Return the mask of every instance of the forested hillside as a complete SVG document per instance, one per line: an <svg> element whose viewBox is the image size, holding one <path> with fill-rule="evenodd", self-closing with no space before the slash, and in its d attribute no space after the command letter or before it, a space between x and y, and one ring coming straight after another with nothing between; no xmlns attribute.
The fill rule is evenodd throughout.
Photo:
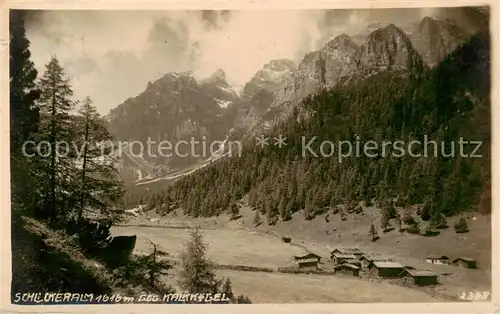
<svg viewBox="0 0 500 314"><path fill-rule="evenodd" d="M148 202L149 206L165 213L179 207L192 216L209 216L227 212L237 213L237 201L247 194L251 205L267 216L267 220L271 225L279 219L288 220L294 212L301 211L308 220L317 214L341 204L354 208L361 200L368 203L376 200L383 208L391 205L386 201L397 196L399 206L424 204L421 216L425 220L468 210L490 211L490 114L489 33L479 33L448 56L434 70L410 68L410 72L382 72L343 86L338 85L332 89L306 99L284 120L278 123L268 135L271 139L280 135L286 138L286 145L280 148L271 141L262 149L254 143L246 142L242 157L226 158L200 170L160 190L150 191L146 197L143 193L129 194L125 201L132 203ZM377 141L379 148L376 158L363 154L346 157L339 161L337 147L331 157L313 156L308 150L303 157L304 139L309 142L314 136L318 137L309 147L319 155L321 141L336 142L346 140L362 145L370 140ZM431 143L424 152L424 145L414 145L411 154L423 154L418 158L403 154L390 145L385 156L381 156L382 141L404 141L404 148L414 139L422 142L426 139L437 143L436 149ZM464 151L460 151L459 140L467 141L482 141L478 151L475 144L464 145Z"/></svg>

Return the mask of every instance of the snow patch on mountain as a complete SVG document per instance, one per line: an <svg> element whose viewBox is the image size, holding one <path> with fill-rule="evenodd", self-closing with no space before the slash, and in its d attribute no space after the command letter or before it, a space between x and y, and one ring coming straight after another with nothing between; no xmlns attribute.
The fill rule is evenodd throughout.
<svg viewBox="0 0 500 314"><path fill-rule="evenodd" d="M222 108L226 108L233 103L232 101L228 101L219 99L215 99L216 103Z"/></svg>

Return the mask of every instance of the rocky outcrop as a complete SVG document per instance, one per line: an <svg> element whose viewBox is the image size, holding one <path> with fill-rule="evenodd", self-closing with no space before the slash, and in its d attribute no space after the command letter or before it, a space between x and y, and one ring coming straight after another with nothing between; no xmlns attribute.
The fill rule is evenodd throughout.
<svg viewBox="0 0 500 314"><path fill-rule="evenodd" d="M273 60L263 66L263 68L256 72L249 82L245 85L242 93L240 102L234 117L234 128L241 130L247 130L259 123L261 117L267 113L271 104L275 99L277 91L282 90L283 86L296 70L296 65L292 60L286 59Z"/></svg>
<svg viewBox="0 0 500 314"><path fill-rule="evenodd" d="M359 46L348 35L342 34L327 42L320 50L311 52L305 55L298 67L298 70L289 78L281 89L276 93L276 97L271 106L273 108L291 105L298 102L310 94L314 94L323 88L329 88L335 85L341 78L349 75L356 67L356 54Z"/></svg>
<svg viewBox="0 0 500 314"><path fill-rule="evenodd" d="M285 81L285 80L289 78L296 69L296 65L292 60L286 59L276 59L278 60L273 60L263 66L263 68L256 72L247 84L245 84L242 94L242 98L250 99L262 90L272 93L280 89Z"/></svg>
<svg viewBox="0 0 500 314"><path fill-rule="evenodd" d="M415 48L429 67L434 67L461 44L465 42L471 35L471 34L459 26L453 21L449 19L444 19L425 17L416 28L411 37L412 42Z"/></svg>
<svg viewBox="0 0 500 314"><path fill-rule="evenodd" d="M397 70L409 69L410 65L420 62L421 58L414 49L410 40L402 30L394 25L391 24L383 28L380 28L372 32L368 37L364 45L360 48L358 57L360 67L372 71Z"/></svg>

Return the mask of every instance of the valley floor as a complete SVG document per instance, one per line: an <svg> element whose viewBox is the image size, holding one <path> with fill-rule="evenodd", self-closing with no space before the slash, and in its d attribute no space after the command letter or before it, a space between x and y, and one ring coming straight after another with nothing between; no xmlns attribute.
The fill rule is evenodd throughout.
<svg viewBox="0 0 500 314"><path fill-rule="evenodd" d="M350 216L346 222L332 215L327 223L323 215L308 222L298 215L288 222L280 222L274 226L261 225L255 229L252 225L253 212L248 208L241 208L242 218L231 222L227 216L194 219L180 215L168 215L160 218L149 215L152 221L142 218L133 219L124 226L112 228L113 235L137 235L136 253L150 252L149 239L176 259L189 237L189 228L199 224L208 247L207 255L214 263L233 266L240 265L275 269L293 265L293 256L311 252L321 255L325 261L323 268L330 270L328 255L335 247L357 247L366 253L379 253L404 265L422 269L427 269L439 274L439 285L432 287L401 286L385 280L378 280L337 275L297 274L286 274L278 272L258 272L218 269L219 276L232 279L234 293L248 295L254 303L348 302L420 302L453 301L462 293L491 291L491 229L489 216L478 216L469 220L470 233L456 234L452 228L446 229L437 237L425 237L417 235L401 234L396 231L381 235L381 239L373 244L368 238L369 215ZM464 255L477 259L479 269L464 269L448 265L435 265L424 262L425 257L432 254L446 255L453 259ZM292 243L283 243L280 238L284 235L292 237ZM170 283L175 285L177 279L173 273Z"/></svg>

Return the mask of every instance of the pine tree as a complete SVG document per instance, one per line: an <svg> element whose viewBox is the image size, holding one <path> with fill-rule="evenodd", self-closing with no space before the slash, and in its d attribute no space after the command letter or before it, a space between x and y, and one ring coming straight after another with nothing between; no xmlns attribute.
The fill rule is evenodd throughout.
<svg viewBox="0 0 500 314"><path fill-rule="evenodd" d="M254 218L253 221L253 225L256 227L260 225L261 223L262 225L262 218L261 218L259 210L255 210Z"/></svg>
<svg viewBox="0 0 500 314"><path fill-rule="evenodd" d="M17 10L10 10L10 29L10 65L9 69L10 79L10 142L11 172L11 190L13 203L20 206L13 206L13 210L22 207L31 211L36 204L38 183L35 174L37 170L36 156L28 157L23 153L23 144L33 139L33 133L38 130L39 118L39 111L35 103L40 94L36 84L37 72L32 61L30 60L31 54L29 49L30 43L26 36L22 12ZM32 155L31 146L25 146L26 154Z"/></svg>
<svg viewBox="0 0 500 314"><path fill-rule="evenodd" d="M266 202L267 206L266 211L268 225L274 225L277 221L279 218L279 211L277 207L277 204L275 204L274 200L270 197L268 201Z"/></svg>
<svg viewBox="0 0 500 314"><path fill-rule="evenodd" d="M156 244L150 242L153 247L153 252L149 255L145 257L144 264L145 269L147 269L147 279L150 287L156 291L163 293L170 293L174 290L169 286L164 285L161 277L168 275L168 272L172 267L168 261L164 259L163 260L159 260L160 257L169 255L167 253L158 249Z"/></svg>
<svg viewBox="0 0 500 314"><path fill-rule="evenodd" d="M372 239L370 240L373 242L377 241L379 238L378 234L375 227L373 223L372 222L370 228L369 232L371 236Z"/></svg>
<svg viewBox="0 0 500 314"><path fill-rule="evenodd" d="M231 217L230 218L231 220L235 220L239 218L240 216L239 217L240 212L239 211L239 207L236 201L234 200L232 200L230 204L230 213Z"/></svg>
<svg viewBox="0 0 500 314"><path fill-rule="evenodd" d="M448 227L446 219L446 217L442 214L436 211L432 216L430 219L430 226L435 229L445 229Z"/></svg>
<svg viewBox="0 0 500 314"><path fill-rule="evenodd" d="M341 220L342 221L348 220L347 219L345 215L344 209L341 207L339 207L339 212Z"/></svg>
<svg viewBox="0 0 500 314"><path fill-rule="evenodd" d="M74 157L63 150L61 146L56 146L58 142L64 142L67 144L66 148L70 151L73 147L69 144L73 138L72 127L72 122L70 114L75 104L70 98L73 94L69 81L65 76L64 71L56 57L52 57L51 61L46 66L46 70L39 82L39 86L41 93L38 102L38 107L40 108L41 120L38 139L49 142L49 147L42 152L44 156L48 156L42 160L40 176L39 180L43 179L48 180L48 186L43 188L44 197L46 202L45 206L46 214L53 219L65 219L70 213L66 212L67 209L73 207L75 199L68 196L74 194L75 187L73 182L75 171Z"/></svg>
<svg viewBox="0 0 500 314"><path fill-rule="evenodd" d="M461 217L459 221L454 225L455 232L458 233L465 233L469 232L469 229L466 221L464 217Z"/></svg>
<svg viewBox="0 0 500 314"><path fill-rule="evenodd" d="M310 220L314 218L315 212L315 197L311 194L310 194L306 201L304 211L303 213L304 217L306 220Z"/></svg>
<svg viewBox="0 0 500 314"><path fill-rule="evenodd" d="M397 229L398 229L398 231L402 232L402 223L401 218L399 213L396 213L395 221Z"/></svg>
<svg viewBox="0 0 500 314"><path fill-rule="evenodd" d="M384 204L381 209L380 227L383 229L386 229L388 225L389 221L389 210L386 204Z"/></svg>
<svg viewBox="0 0 500 314"><path fill-rule="evenodd" d="M206 256L206 246L203 240L199 227L196 227L191 233L191 239L187 244L181 254L182 268L180 272L179 286L185 291L191 293L216 293L221 282L216 279L214 267L212 263Z"/></svg>
<svg viewBox="0 0 500 314"><path fill-rule="evenodd" d="M221 293L225 294L225 297L229 298L231 303L233 303L236 301L232 290L232 286L231 282L229 278L227 278L222 287Z"/></svg>
<svg viewBox="0 0 500 314"><path fill-rule="evenodd" d="M284 219L285 221L285 217L287 217L287 207L288 205L284 198L281 198L278 207L279 213L283 221Z"/></svg>
<svg viewBox="0 0 500 314"><path fill-rule="evenodd" d="M284 209L282 216L283 221L288 221L292 219L292 214L295 202L293 198L290 198L288 202Z"/></svg>
<svg viewBox="0 0 500 314"><path fill-rule="evenodd" d="M252 208L256 206L257 204L257 199L258 197L256 189L252 189L249 193L248 196L248 200L249 204Z"/></svg>
<svg viewBox="0 0 500 314"><path fill-rule="evenodd" d="M432 199L428 198L426 198L423 205L422 209L421 218L424 221L428 221L430 218L431 220L432 203Z"/></svg>
<svg viewBox="0 0 500 314"><path fill-rule="evenodd" d="M87 97L84 101L79 111L80 119L77 123L77 129L83 133L80 136L81 143L78 153L78 158L81 163L80 178L80 189L79 208L76 219L80 222L85 208L89 208L105 212L110 203L117 201L123 195L123 188L121 184L117 179L118 175L116 168L117 159L111 155L105 153L106 145L111 144L112 139L102 122L100 116L92 103L91 99Z"/></svg>

